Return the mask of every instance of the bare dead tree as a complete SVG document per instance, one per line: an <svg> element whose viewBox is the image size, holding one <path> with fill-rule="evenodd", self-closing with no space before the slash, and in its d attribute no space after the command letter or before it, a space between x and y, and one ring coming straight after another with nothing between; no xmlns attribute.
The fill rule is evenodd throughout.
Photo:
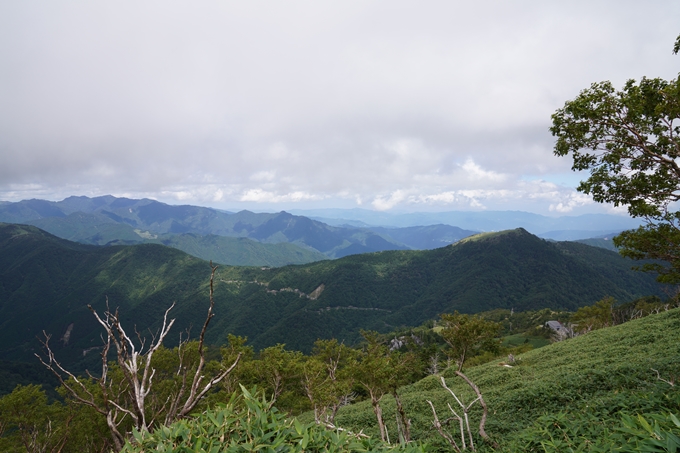
<svg viewBox="0 0 680 453"><path fill-rule="evenodd" d="M168 320L168 314L175 305L174 303L165 311L161 328L152 336L149 346L145 348L147 340L137 333L139 349L123 327L117 309L113 314L108 307L101 317L89 304L88 306L106 333L101 355L102 367L100 378L88 373L89 380L78 377L66 369L57 361L49 344L50 336L44 332L45 338L42 342L47 358L36 355L43 365L54 374L76 403L91 407L106 418L116 449L122 450L126 437L119 428L126 417L130 418L135 429L141 432L149 431L153 426L158 415L167 408L164 423L169 424L189 414L203 397L218 383L234 370L242 356L240 352L232 364L205 382L204 369L206 363L204 345L206 330L214 314L214 278L217 267L210 262L211 270L209 293L210 306L198 342L199 361L191 378L189 369L182 360L189 340L179 342L180 363L177 374L182 377L178 390L169 396L164 405L152 415L146 402L153 386L156 371L152 366L152 359L173 326L175 319ZM116 353L116 362L122 373L122 380L110 379L108 357L112 345ZM94 382L100 391L95 392L89 382Z"/></svg>
<svg viewBox="0 0 680 453"><path fill-rule="evenodd" d="M428 375L435 375L439 374L439 353L435 351L435 354L430 357L429 361L429 365L426 371L427 371Z"/></svg>
<svg viewBox="0 0 680 453"><path fill-rule="evenodd" d="M482 438L486 441L492 444L494 448L498 448L498 446L487 434L485 430L485 426L486 420L488 416L488 407L485 402L481 392L476 384L467 377L466 375L459 371L456 371L456 375L457 375L466 381L466 382L473 390L477 396L477 400L482 408L483 412L479 425L479 433Z"/></svg>
<svg viewBox="0 0 680 453"><path fill-rule="evenodd" d="M487 442L491 444L494 448L498 448L498 444L489 437L485 430L485 425L488 414L488 408L479 389L476 384L460 371L454 371L460 377L470 386L477 396L471 403L465 404L447 385L443 376L440 376L442 386L450 393L461 408L463 416L460 416L447 402L447 405L453 416L443 422L446 424L453 420L458 421L460 432L462 449L458 445L450 434L445 432L435 410L434 406L431 401L427 401L433 412L434 419L433 424L437 430L457 452L467 450L469 441L469 446L472 451L476 451L470 425L469 410L478 401L483 411L479 425L479 435ZM468 439L466 442L466 431Z"/></svg>
<svg viewBox="0 0 680 453"><path fill-rule="evenodd" d="M403 441L407 443L411 441L411 436L410 431L411 425L411 421L408 417L403 407L401 399L398 394L396 388L393 388L392 393L395 400L396 406L396 413L395 413L397 425L397 430Z"/></svg>

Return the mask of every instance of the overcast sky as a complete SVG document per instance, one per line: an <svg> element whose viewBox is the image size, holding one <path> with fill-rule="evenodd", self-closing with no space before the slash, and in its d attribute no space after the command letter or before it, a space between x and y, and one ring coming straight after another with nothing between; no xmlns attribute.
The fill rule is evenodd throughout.
<svg viewBox="0 0 680 453"><path fill-rule="evenodd" d="M570 172L570 159L553 157L549 115L595 81L610 80L619 88L627 78L654 77L675 78L680 70L680 56L672 55L673 42L680 31L680 2L676 1L369 1L54 1L1 1L0 6L0 200L16 201L29 198L59 200L70 195L148 197L175 204L198 204L228 209L275 210L298 208L347 207L399 211L509 209L556 215L612 211L573 190L582 176Z"/></svg>

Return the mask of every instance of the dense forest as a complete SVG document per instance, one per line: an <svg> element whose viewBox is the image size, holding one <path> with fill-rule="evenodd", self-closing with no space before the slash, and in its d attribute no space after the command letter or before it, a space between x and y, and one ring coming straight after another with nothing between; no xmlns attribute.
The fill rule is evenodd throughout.
<svg viewBox="0 0 680 453"><path fill-rule="evenodd" d="M402 326L415 326L446 312L476 313L496 308L520 311L547 308L572 311L610 295L623 303L647 295L664 296L663 286L654 281L654 276L632 271L631 262L608 250L569 242L547 242L521 229L477 236L447 247L424 251L391 251L350 256L336 260L276 268L219 266L215 281L216 316L207 340L212 344L225 344L228 334L247 336L256 350L281 343L309 353L317 339L335 338L350 345L361 341L360 329L385 333ZM69 363L79 360L82 371L92 360L86 351L99 344L99 333L87 305L102 311L107 304L119 308L123 320L141 330L158 329L163 312L175 301L176 330L195 332L201 323L208 292L209 263L166 246L150 244L100 247L84 245L57 238L34 227L4 224L0 230L0 360L31 360L40 346L36 339L44 331L62 339L68 330L68 340L59 342L60 351Z"/></svg>

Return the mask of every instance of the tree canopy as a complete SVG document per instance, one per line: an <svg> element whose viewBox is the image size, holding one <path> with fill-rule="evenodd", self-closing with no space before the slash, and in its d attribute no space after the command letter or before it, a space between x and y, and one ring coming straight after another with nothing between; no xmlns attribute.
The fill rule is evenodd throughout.
<svg viewBox="0 0 680 453"><path fill-rule="evenodd" d="M449 345L451 358L455 360L457 364L458 371L461 371L466 360L472 353L484 351L498 351L499 342L496 339L501 330L502 324L486 320L479 316L465 314L461 314L456 311L452 314L441 314L441 326L444 328L439 332L445 342Z"/></svg>
<svg viewBox="0 0 680 453"><path fill-rule="evenodd" d="M579 184L577 190L591 195L596 202L625 206L631 216L645 219L647 224L636 230L626 232L614 240L624 255L636 259L658 259L666 261L671 265L645 264L642 269L660 272L660 281L675 282L680 281L680 211L676 210L680 197L680 166L678 160L680 156L680 79L667 80L643 77L640 81L629 80L621 90L616 90L610 82L594 83L552 115L551 133L557 138L554 151L557 156L571 155L573 159L572 171L589 170L590 176ZM674 50L680 49L680 36Z"/></svg>

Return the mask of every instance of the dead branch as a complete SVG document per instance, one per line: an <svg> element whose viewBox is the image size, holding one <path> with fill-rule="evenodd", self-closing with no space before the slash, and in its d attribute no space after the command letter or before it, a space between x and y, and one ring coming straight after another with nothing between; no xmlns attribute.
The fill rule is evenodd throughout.
<svg viewBox="0 0 680 453"><path fill-rule="evenodd" d="M156 332L151 334L151 340L147 347L146 341L135 328L139 348L123 328L118 311L110 312L107 298L106 309L102 315L88 305L93 314L106 333L102 353L102 373L98 379L88 372L89 379L97 383L101 394L96 397L81 380L62 366L56 359L49 345L50 336L44 332L45 340L41 342L47 356L46 360L36 354L41 363L54 374L76 403L90 406L106 417L116 450L122 450L126 438L117 428L127 415L131 418L134 428L142 432L149 430L163 411L169 407L164 424L169 424L189 414L211 389L234 370L240 360L242 353L238 354L233 364L202 385L205 377L203 373L206 362L204 344L206 331L210 321L214 314L214 292L213 283L217 266L213 266L211 261L210 292L210 303L206 319L200 334L198 346L199 362L192 378L188 396L184 399L188 383L185 357L188 341L180 341L178 352L180 359L177 375L182 377L182 382L175 395L170 395L155 413L150 414L147 400L152 390L156 371L152 364L153 356L162 346L176 319L168 319L168 315L175 306L175 302L165 311L161 328ZM117 389L113 389L113 383L108 381L109 368L108 357L112 345L116 352L116 361L123 375Z"/></svg>
<svg viewBox="0 0 680 453"><path fill-rule="evenodd" d="M403 437L405 443L410 442L411 438L410 428L411 426L411 420L407 416L404 409L400 398L395 388L392 392L393 396L395 400L397 411L396 410L397 427L399 433L400 431Z"/></svg>
<svg viewBox="0 0 680 453"><path fill-rule="evenodd" d="M675 381L674 377L672 377L668 380L661 378L660 374L658 370L652 368L652 372L653 370L655 372L657 376L657 380L664 382L673 387L675 386Z"/></svg>
<svg viewBox="0 0 680 453"><path fill-rule="evenodd" d="M47 363L40 355L35 354L41 363L56 376L62 387L66 389L76 403L86 405L91 407L97 412L105 416L115 446L117 450L122 450L125 440L125 436L118 430L118 426L123 419L118 419L118 408L110 404L111 402L108 397L108 389L106 381L107 371L107 355L110 343L106 342L102 354L102 376L97 380L90 375L90 378L97 382L102 392L102 404L98 403L94 395L75 375L64 368L56 359L49 345L50 335L43 331L46 340L40 340L47 355ZM129 411L124 411L124 414L129 414Z"/></svg>
<svg viewBox="0 0 680 453"><path fill-rule="evenodd" d="M482 438L486 441L492 444L494 448L498 448L498 444L489 437L485 431L485 425L488 414L488 408L478 387L464 374L460 371L455 371L456 375L464 379L473 390L476 394L478 398L473 403L478 400L480 404L483 409L483 414L480 420L479 429L479 433Z"/></svg>
<svg viewBox="0 0 680 453"><path fill-rule="evenodd" d="M204 377L202 373L205 363L204 341L207 328L213 316L214 300L214 277L218 266L214 266L210 260L211 272L209 290L209 306L207 316L199 337L199 344L198 348L199 354L199 364L195 373L190 390L190 394L178 415L179 418L183 417L190 413L196 405L209 391L232 371L237 365L243 353L239 353L231 366L216 377L212 379L199 391L199 387Z"/></svg>
<svg viewBox="0 0 680 453"><path fill-rule="evenodd" d="M443 428L441 423L438 418L436 411L432 402L428 400L426 401L430 406L432 410L434 418L433 425L437 430L442 437L444 437L456 452L460 453L461 451L455 441Z"/></svg>
<svg viewBox="0 0 680 453"><path fill-rule="evenodd" d="M344 432L351 436L353 436L359 438L369 438L371 437L367 435L360 431L359 433L355 433L346 429L337 426L332 423L328 422L323 424L327 429L333 430L341 432Z"/></svg>
<svg viewBox="0 0 680 453"><path fill-rule="evenodd" d="M483 410L483 414L480 421L479 430L480 436L487 442L491 444L494 448L498 448L498 444L491 439L486 433L484 428L488 413L488 408L478 387L464 374L458 370L454 372L464 380L473 390L477 396L471 403L465 404L447 385L443 376L440 377L442 387L451 394L462 410L462 417L452 408L450 404L447 404L454 417L446 420L446 424L451 420L457 420L459 424L461 438L462 450L466 450L468 447L465 437L466 430L468 436L469 446L472 451L476 451L470 425L469 410L478 401ZM442 436L453 446L456 451L461 451L451 435L444 431L432 403L428 401L432 409L435 419L432 423Z"/></svg>

